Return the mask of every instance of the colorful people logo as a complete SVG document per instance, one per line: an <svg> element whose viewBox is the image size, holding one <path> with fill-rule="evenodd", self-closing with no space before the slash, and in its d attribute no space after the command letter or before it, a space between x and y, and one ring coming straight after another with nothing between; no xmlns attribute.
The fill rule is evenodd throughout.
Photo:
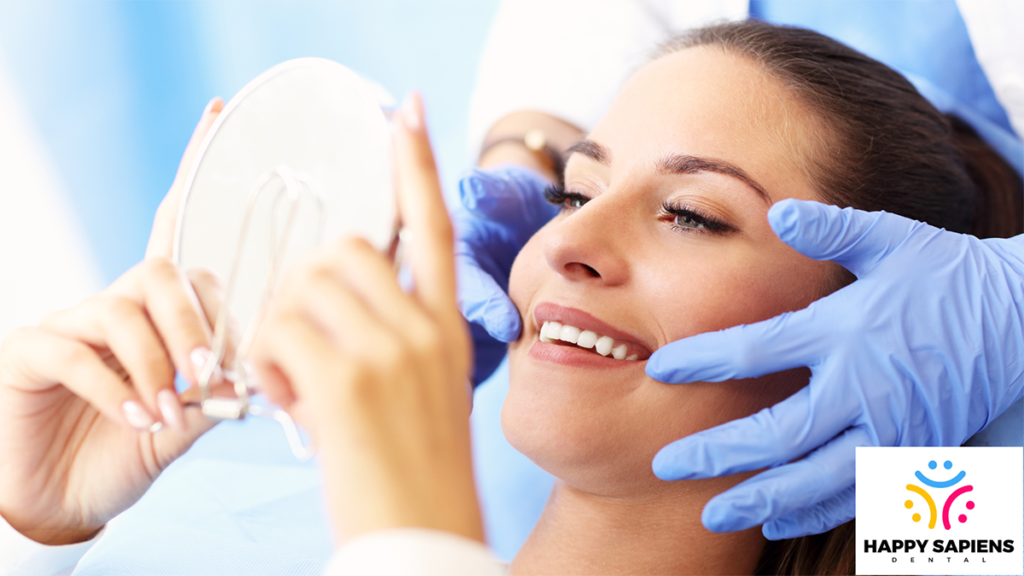
<svg viewBox="0 0 1024 576"><path fill-rule="evenodd" d="M932 488L942 489L954 486L964 479L966 472L962 470L951 478L944 481L932 480L919 471L915 471L915 476L924 484ZM913 484L907 484L906 489L923 497L929 508L930 517L928 525L929 529L934 529L937 521L937 510L934 499L925 489ZM950 510L955 499L962 494L973 491L973 485L965 485L956 489L948 496L943 505L942 516L943 525L946 530L951 530L951 523L949 518ZM937 467L937 462L933 460L928 463L928 468L934 471ZM964 523L968 520L966 514L961 514L957 517L960 523ZM919 513L914 513L911 520L918 523L922 518ZM975 506L974 501L966 501L967 510L973 510ZM905 503L905 508L910 509L915 505L909 498ZM950 470L953 462L946 460L943 465L946 470Z"/></svg>

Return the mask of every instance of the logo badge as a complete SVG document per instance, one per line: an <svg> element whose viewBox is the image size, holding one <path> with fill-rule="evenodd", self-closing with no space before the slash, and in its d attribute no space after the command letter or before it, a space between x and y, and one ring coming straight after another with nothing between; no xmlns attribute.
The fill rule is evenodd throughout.
<svg viewBox="0 0 1024 576"><path fill-rule="evenodd" d="M1024 451L1021 447L891 448L861 447L856 452L857 574L1024 574Z"/></svg>

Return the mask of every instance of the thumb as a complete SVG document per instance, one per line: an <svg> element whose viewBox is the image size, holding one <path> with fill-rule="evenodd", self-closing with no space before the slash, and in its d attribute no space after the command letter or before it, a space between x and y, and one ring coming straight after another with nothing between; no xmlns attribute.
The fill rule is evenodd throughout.
<svg viewBox="0 0 1024 576"><path fill-rule="evenodd" d="M774 204L768 213L768 220L775 233L782 241L802 254L817 260L832 260L859 277L871 271L900 245L917 229L928 225L900 216L884 212L868 212L850 208L841 208L816 202L787 199Z"/></svg>
<svg viewBox="0 0 1024 576"><path fill-rule="evenodd" d="M152 436L152 444L155 463L159 470L163 470L188 450L196 440L216 425L205 417L199 407L200 393L197 386L191 386L179 395L179 400L184 407L184 430L179 430L169 426L165 426Z"/></svg>
<svg viewBox="0 0 1024 576"><path fill-rule="evenodd" d="M491 275L484 271L472 257L456 255L459 288L458 293L459 307L467 321L483 326L492 337L502 342L508 343L517 339L521 330L521 320L518 310Z"/></svg>
<svg viewBox="0 0 1024 576"><path fill-rule="evenodd" d="M737 326L716 332L702 333L667 344L659 349L648 359L645 369L648 376L665 383L681 383L703 381L721 381L740 378L750 378L802 366L815 366L832 340L832 324L821 320L828 317L827 304L819 300L805 309L786 313L761 322Z"/></svg>

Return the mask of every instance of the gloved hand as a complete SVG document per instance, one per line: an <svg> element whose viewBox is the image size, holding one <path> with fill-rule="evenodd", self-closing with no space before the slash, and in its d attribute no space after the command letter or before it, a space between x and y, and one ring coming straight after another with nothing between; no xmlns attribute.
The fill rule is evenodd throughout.
<svg viewBox="0 0 1024 576"><path fill-rule="evenodd" d="M771 467L709 501L701 515L705 527L718 532L739 530L762 524L767 539L782 539L823 532L854 518L855 446L958 446L1022 397L1024 365L1024 238L980 240L883 212L873 213L787 199L773 206L767 215L774 231L784 242L810 258L836 261L858 277L856 282L800 310L754 324L696 336L665 345L649 359L646 370L651 377L673 383L747 378L807 365L813 373L809 385L788 399L758 413L684 438L663 448L652 461L655 474L665 480L705 478Z"/></svg>
<svg viewBox="0 0 1024 576"><path fill-rule="evenodd" d="M458 280L458 297L460 310L471 325L475 359L473 380L475 386L487 379L500 363L507 350L507 344L518 338L522 325L518 311L507 295L509 275L515 257L532 235L558 213L558 208L545 201L543 192L550 182L532 170L518 165L508 164L489 169L475 169L459 182L462 207L453 212L457 238L455 249Z"/></svg>

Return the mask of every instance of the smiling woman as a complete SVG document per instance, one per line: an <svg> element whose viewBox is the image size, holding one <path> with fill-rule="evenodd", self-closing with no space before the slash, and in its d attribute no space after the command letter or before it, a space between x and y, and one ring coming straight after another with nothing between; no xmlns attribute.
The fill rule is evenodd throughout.
<svg viewBox="0 0 1024 576"><path fill-rule="evenodd" d="M805 387L810 372L802 367L754 379L672 386L648 378L643 360L671 341L800 309L853 280L839 265L803 257L775 236L766 216L771 205L794 199L887 210L949 229L983 236L1020 233L1020 178L978 139L933 109L898 73L834 41L805 30L742 22L697 30L676 42L632 77L596 128L574 149L565 166L564 187L547 191L561 212L528 241L513 264L508 292L523 319L522 335L509 347L510 385L501 424L511 444L558 479L542 517L509 569L516 574L852 574L852 523L820 535L768 544L758 527L718 535L705 529L701 514L709 500L755 472L670 483L657 479L650 468L656 452L669 441L766 409ZM308 429L316 444L339 552L328 573L413 573L434 560L435 573L459 573L449 557L474 558L473 575L505 569L484 557L482 526L471 462L467 382L472 356L468 330L458 309L453 230L443 202L420 100L411 96L391 117L399 211L407 233L412 292L400 288L391 260L360 238L343 238L295 266L276 291L253 347L253 364L268 395ZM40 328L18 331L0 350L0 549L15 541L26 559L44 545L86 542L145 492L162 470L210 426L196 411L174 413L174 371L196 382L196 350L210 346L207 324L218 308L220 290L208 277L187 278L154 248L153 255L111 287L72 311L52 315ZM822 480L852 471L812 453L798 463L812 470L808 502L827 502L841 495ZM216 99L204 115L182 165L184 170L221 110ZM841 451L878 441L851 427L828 445ZM735 513L760 504L755 496L733 500ZM169 428L153 437L158 412Z"/></svg>
<svg viewBox="0 0 1024 576"><path fill-rule="evenodd" d="M952 230L987 236L1020 233L1020 209L993 215L991 206L1019 199L1020 185L1011 168L985 149L988 169L978 172L979 156L964 156L952 122L937 112L896 72L834 41L810 31L746 22L699 29L673 42L631 78L594 131L569 150L562 187L548 189L547 198L563 210L525 245L512 268L508 292L524 318L522 336L510 346L510 387L502 415L503 430L512 445L559 479L542 518L512 565L514 573L852 573L852 522L824 535L768 544L758 529L715 535L702 528L700 514L707 500L750 475L668 483L656 479L649 464L659 449L670 441L768 408L807 384L809 373L802 368L749 380L674 386L649 379L640 361L665 344L691 335L754 322L800 308L852 281L852 275L834 263L814 261L785 246L771 230L766 215L773 203L790 198L893 212Z"/></svg>

